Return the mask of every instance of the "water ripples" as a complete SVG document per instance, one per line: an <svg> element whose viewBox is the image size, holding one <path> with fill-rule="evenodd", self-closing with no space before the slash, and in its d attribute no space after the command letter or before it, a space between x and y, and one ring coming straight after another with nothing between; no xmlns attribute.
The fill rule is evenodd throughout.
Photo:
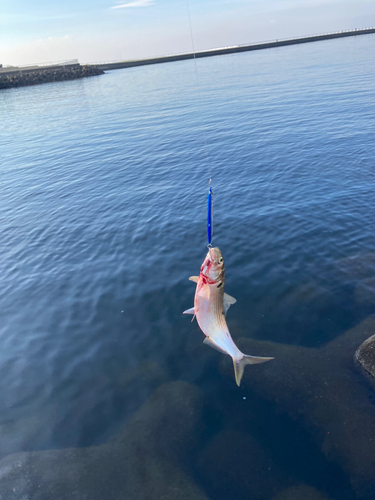
<svg viewBox="0 0 375 500"><path fill-rule="evenodd" d="M2 313L0 361L0 412L4 421L20 422L20 438L7 447L8 452L29 448L91 444L110 432L138 405L136 396L121 396L117 385L122 376L151 357L171 377L200 381L211 354L196 354L200 341L180 314L192 302L193 288L186 278L198 272L205 250L205 194L209 176L214 178L215 198L214 243L221 247L226 262L228 291L239 300L231 320L235 334L306 345L322 344L358 320L350 293L334 270L338 258L373 250L374 119L373 80L375 69L373 58L374 37L364 37L359 52L346 40L283 49L282 61L276 51L232 55L198 62L201 91L196 88L194 69L190 62L112 72L98 78L12 90L0 93L0 105L9 118L3 137L1 172L1 239L2 245L0 306ZM324 308L317 298L300 313L299 291L303 287L308 297L324 297ZM41 423L30 422L31 432L25 432L25 419L32 413ZM343 43L349 45L348 60L339 55ZM324 316L328 310L333 326L325 327ZM309 330L301 327L315 317ZM139 393L148 394L147 387L140 386ZM181 366L174 360L181 355ZM190 363L198 355L196 366Z"/></svg>

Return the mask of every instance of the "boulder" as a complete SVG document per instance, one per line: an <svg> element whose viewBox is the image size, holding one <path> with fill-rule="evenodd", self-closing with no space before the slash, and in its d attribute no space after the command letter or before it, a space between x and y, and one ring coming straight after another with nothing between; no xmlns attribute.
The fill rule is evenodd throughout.
<svg viewBox="0 0 375 500"><path fill-rule="evenodd" d="M355 354L355 360L360 366L367 376L369 376L370 380L375 384L375 335L372 335L360 345Z"/></svg>
<svg viewBox="0 0 375 500"><path fill-rule="evenodd" d="M0 500L76 500L152 500L157 499L170 500L178 498L182 500L207 500L207 496L189 475L184 464L188 460L191 449L199 438L202 404L202 396L197 388L185 382L173 382L160 386L146 402L127 422L117 436L100 446L19 453L8 456L0 462Z"/></svg>

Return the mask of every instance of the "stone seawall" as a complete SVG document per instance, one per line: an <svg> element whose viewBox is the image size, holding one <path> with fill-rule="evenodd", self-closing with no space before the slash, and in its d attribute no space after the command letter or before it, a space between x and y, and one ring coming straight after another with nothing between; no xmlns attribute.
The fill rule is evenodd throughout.
<svg viewBox="0 0 375 500"><path fill-rule="evenodd" d="M4 89L16 87L33 85L52 82L71 80L104 74L103 70L93 66L74 64L76 65L64 66L58 66L42 68L25 69L17 68L12 68L6 71L4 70L0 72L0 89Z"/></svg>

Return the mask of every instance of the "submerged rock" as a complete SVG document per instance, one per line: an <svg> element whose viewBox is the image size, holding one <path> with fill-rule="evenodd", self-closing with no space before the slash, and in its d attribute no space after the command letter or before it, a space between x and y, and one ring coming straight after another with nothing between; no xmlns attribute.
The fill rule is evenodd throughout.
<svg viewBox="0 0 375 500"><path fill-rule="evenodd" d="M197 388L185 382L173 382L160 386L141 408L126 424L117 436L103 445L94 447L19 453L8 456L0 462L0 500L7 500L99 500L152 500L156 499L171 500L207 500L207 497L185 470L183 464L199 436L202 404L202 396Z"/></svg>
<svg viewBox="0 0 375 500"><path fill-rule="evenodd" d="M129 415L137 409L143 404L153 391L157 389L162 384L167 382L167 373L155 362L150 360L141 363L135 367L123 373L114 389L115 396L120 400L126 409L126 414Z"/></svg>
<svg viewBox="0 0 375 500"><path fill-rule="evenodd" d="M1 424L0 425L0 441L1 445L0 450L0 460L6 456L20 449L32 449L36 442L43 443L43 437L47 436L50 437L43 424L43 420L37 414ZM45 411L44 416L45 418L47 416Z"/></svg>
<svg viewBox="0 0 375 500"><path fill-rule="evenodd" d="M263 327L270 331L271 335L274 335L274 318L277 317L283 331L284 341L293 343L293 344L302 342L306 344L314 344L317 332L320 332L319 335L322 339L322 332L326 332L327 335L333 335L327 324L327 317L338 312L338 300L334 293L312 281L300 285L291 287L287 290L279 297L266 316ZM309 317L309 322L306 326L306 317ZM275 336L271 339L275 340Z"/></svg>
<svg viewBox="0 0 375 500"><path fill-rule="evenodd" d="M244 352L253 354L275 356L274 360L267 363L246 368L243 379L243 387L274 403L278 411L285 413L310 433L315 442L322 451L328 461L338 464L347 475L358 498L373 500L375 496L375 408L371 401L370 388L365 387L357 376L354 367L353 354L360 344L375 332L375 317L372 316L319 350L246 339L239 343L240 349ZM233 378L231 363L224 363L223 370Z"/></svg>
<svg viewBox="0 0 375 500"><path fill-rule="evenodd" d="M277 494L272 500L329 500L329 498L324 494L312 487L301 483L301 484L293 486Z"/></svg>
<svg viewBox="0 0 375 500"><path fill-rule="evenodd" d="M360 365L367 375L369 375L372 382L375 383L375 335L373 335L363 342L357 350L355 354L355 359Z"/></svg>
<svg viewBox="0 0 375 500"><path fill-rule="evenodd" d="M223 431L214 438L202 452L198 461L198 468L202 478L202 482L207 485L207 490L212 493L213 498L218 495L229 499L244 500L250 499L267 500L286 484L281 482L282 475L272 459L263 447L250 434L234 431Z"/></svg>
<svg viewBox="0 0 375 500"><path fill-rule="evenodd" d="M354 294L354 300L358 306L375 306L375 276L370 278L366 278L358 282L355 287Z"/></svg>
<svg viewBox="0 0 375 500"><path fill-rule="evenodd" d="M337 271L342 275L342 277L350 281L359 281L359 280L375 276L375 252L371 252L363 254L358 254L350 257L346 257L337 261L335 266Z"/></svg>
<svg viewBox="0 0 375 500"><path fill-rule="evenodd" d="M155 361L148 360L141 363L134 368L125 372L118 381L118 390L127 392L130 385L138 385L137 389L139 392L139 386L146 386L153 385L155 390L158 385L166 382L167 378L165 371L161 369L159 365Z"/></svg>
<svg viewBox="0 0 375 500"><path fill-rule="evenodd" d="M144 361L136 366L121 372L119 376L107 376L112 371L110 366L107 372L105 367L93 375L79 391L70 403L68 408L59 409L59 413L53 417L53 448L84 447L102 444L110 437L116 434L123 427L125 420L141 407L156 388L167 381L166 373L162 370L158 364L152 361ZM38 446L38 441L34 447L13 449L12 452L23 450L50 448L52 446ZM99 410L105 406L109 410L105 412ZM44 420L41 416L38 421L43 422ZM108 420L112 422L108 427ZM57 408L52 409L57 412ZM117 369L116 365L113 370Z"/></svg>

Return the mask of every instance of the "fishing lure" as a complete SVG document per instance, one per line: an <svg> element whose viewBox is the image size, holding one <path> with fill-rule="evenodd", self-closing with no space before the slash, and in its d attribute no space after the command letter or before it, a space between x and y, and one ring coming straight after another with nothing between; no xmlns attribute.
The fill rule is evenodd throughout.
<svg viewBox="0 0 375 500"><path fill-rule="evenodd" d="M213 191L211 186L209 186L208 200L207 221L207 227L208 245L211 246L212 237L213 231Z"/></svg>

